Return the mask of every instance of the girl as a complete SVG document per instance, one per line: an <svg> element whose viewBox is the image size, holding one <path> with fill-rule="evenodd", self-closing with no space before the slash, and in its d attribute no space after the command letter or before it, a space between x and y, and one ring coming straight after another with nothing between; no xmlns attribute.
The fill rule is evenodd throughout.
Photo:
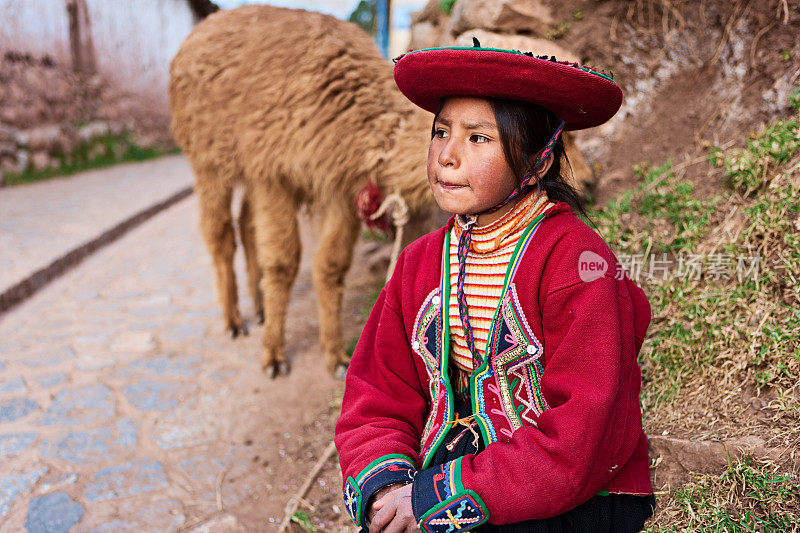
<svg viewBox="0 0 800 533"><path fill-rule="evenodd" d="M437 48L410 52L396 60L395 79L401 91L415 104L435 114L427 166L429 184L439 207L455 215L444 228L420 238L402 252L391 280L381 292L352 357L335 438L343 474L345 505L357 525L370 531L450 533L478 528L482 531L639 531L654 509L647 450L638 400L640 377L637 356L650 320L650 305L643 292L626 275L605 242L572 212L583 210L576 192L561 178L562 130L587 128L608 121L620 107L622 94L610 75L585 67L512 51L483 48Z"/></svg>

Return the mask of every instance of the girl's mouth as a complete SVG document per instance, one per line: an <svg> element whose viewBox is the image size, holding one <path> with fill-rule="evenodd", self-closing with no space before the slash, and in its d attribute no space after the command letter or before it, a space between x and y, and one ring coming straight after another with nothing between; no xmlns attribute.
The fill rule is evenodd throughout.
<svg viewBox="0 0 800 533"><path fill-rule="evenodd" d="M466 186L466 185L449 182L442 181L438 181L438 183L443 189L448 190L455 190L459 189L467 187Z"/></svg>

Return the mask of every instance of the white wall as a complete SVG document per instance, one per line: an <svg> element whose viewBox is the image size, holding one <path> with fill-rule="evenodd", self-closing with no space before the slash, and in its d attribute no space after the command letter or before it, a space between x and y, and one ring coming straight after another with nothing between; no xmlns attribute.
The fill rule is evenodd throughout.
<svg viewBox="0 0 800 533"><path fill-rule="evenodd" d="M38 57L47 55L59 62L70 63L69 34L69 22L65 0L0 0L0 52L11 50L30 53Z"/></svg>
<svg viewBox="0 0 800 533"><path fill-rule="evenodd" d="M166 108L169 63L183 40L193 28L195 19L187 0L86 0L97 69L102 76L123 91L145 96ZM30 53L38 57L48 55L60 63L71 65L69 33L69 20L65 0L0 0L0 53L10 50Z"/></svg>
<svg viewBox="0 0 800 533"><path fill-rule="evenodd" d="M186 0L87 0L93 42L98 70L109 80L131 92L156 97L166 106L169 64L183 40L193 28L195 21L192 12Z"/></svg>

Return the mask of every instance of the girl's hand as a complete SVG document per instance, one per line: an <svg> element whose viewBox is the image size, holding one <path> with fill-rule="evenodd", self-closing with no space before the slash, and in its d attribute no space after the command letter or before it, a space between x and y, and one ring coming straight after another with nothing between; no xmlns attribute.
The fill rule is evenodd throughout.
<svg viewBox="0 0 800 533"><path fill-rule="evenodd" d="M380 503L380 507L376 509L377 511L369 527L370 533L412 533L421 531L417 526L417 522L412 509L412 500L411 496L412 484L407 484L385 496L380 502L376 501L374 507Z"/></svg>
<svg viewBox="0 0 800 533"><path fill-rule="evenodd" d="M385 486L377 491L372 498L370 503L367 508L367 514L365 524L369 529L371 524L371 523L377 511L381 509L391 498L391 494L402 487L403 483L396 483Z"/></svg>

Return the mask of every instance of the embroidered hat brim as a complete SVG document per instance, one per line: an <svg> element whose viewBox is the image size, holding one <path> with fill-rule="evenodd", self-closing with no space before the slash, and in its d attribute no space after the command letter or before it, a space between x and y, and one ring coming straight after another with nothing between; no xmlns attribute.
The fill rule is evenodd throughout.
<svg viewBox="0 0 800 533"><path fill-rule="evenodd" d="M395 59L394 78L400 90L412 103L435 114L443 98L450 96L476 96L528 102L541 106L557 115L565 122L564 129L577 130L597 126L609 120L621 107L622 91L610 75L573 63L555 61L516 51L477 47L443 47L412 51Z"/></svg>

